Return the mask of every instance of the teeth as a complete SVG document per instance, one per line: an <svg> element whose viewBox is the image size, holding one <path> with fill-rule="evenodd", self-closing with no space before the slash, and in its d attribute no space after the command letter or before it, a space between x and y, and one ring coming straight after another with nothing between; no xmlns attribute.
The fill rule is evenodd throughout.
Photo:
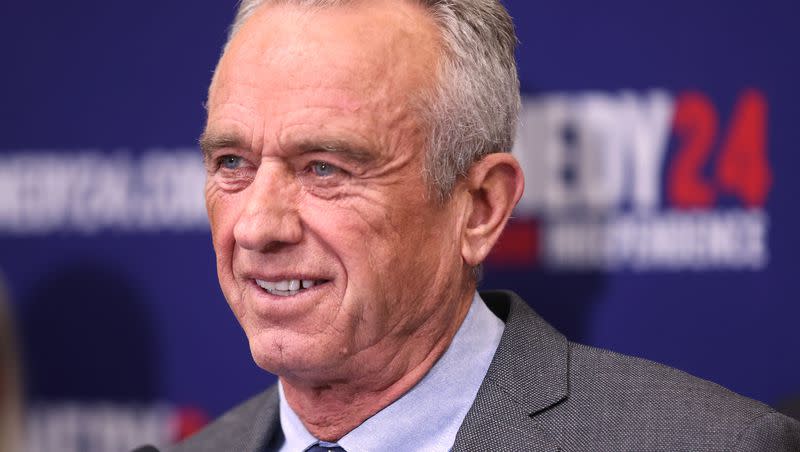
<svg viewBox="0 0 800 452"><path fill-rule="evenodd" d="M315 280L299 280L295 279L291 280L274 281L274 282L256 279L257 285L274 295L289 296L296 294L301 290L310 288L316 285Z"/></svg>
<svg viewBox="0 0 800 452"><path fill-rule="evenodd" d="M256 279L256 283L262 288L266 290L274 290L275 287L274 284L267 281Z"/></svg>

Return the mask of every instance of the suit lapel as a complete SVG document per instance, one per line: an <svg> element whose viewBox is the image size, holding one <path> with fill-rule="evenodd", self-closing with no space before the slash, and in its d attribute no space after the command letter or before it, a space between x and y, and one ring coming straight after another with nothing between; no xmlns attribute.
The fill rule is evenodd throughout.
<svg viewBox="0 0 800 452"><path fill-rule="evenodd" d="M474 402L457 434L453 450L558 450L556 433L548 431L539 424L536 416L564 399L568 394L568 342L565 338L531 310L519 297L510 292L487 292L480 295L493 312L506 322L500 344Z"/></svg>

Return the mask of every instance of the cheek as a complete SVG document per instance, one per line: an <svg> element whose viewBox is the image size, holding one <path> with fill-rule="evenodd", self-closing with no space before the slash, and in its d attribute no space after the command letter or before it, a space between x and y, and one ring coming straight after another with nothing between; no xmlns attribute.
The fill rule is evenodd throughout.
<svg viewBox="0 0 800 452"><path fill-rule="evenodd" d="M426 209L406 199L393 203L363 197L350 201L345 205L337 206L307 205L316 214L308 215L304 220L309 229L313 230L340 261L347 275L347 289L351 304L363 299L385 298L389 304L397 300L410 284L416 284L420 278L428 277L418 263L422 244L429 241L428 236L435 233L428 229L435 229L429 221ZM366 311L380 310L386 308L380 303L370 302L360 308Z"/></svg>
<svg viewBox="0 0 800 452"><path fill-rule="evenodd" d="M399 235L394 230L393 221L385 206L364 196L334 203L311 199L303 207L303 221L309 231L317 237L330 255L335 256L344 273L344 309L340 312L354 318L368 317L374 320L376 316L380 317L385 304L377 301L381 298L391 298L394 293L387 293L385 284L390 275L386 275L395 265Z"/></svg>
<svg viewBox="0 0 800 452"><path fill-rule="evenodd" d="M333 203L311 198L304 206L303 222L315 234L322 238L323 242L348 266L354 263L369 261L373 255L382 255L389 242L396 240L399 236L395 230L396 221L390 213L391 209L379 200L364 196L360 196Z"/></svg>
<svg viewBox="0 0 800 452"><path fill-rule="evenodd" d="M208 214L213 244L217 258L218 268L220 278L224 277L228 273L234 247L233 230L238 214L239 197L224 193L214 185L206 187L206 206Z"/></svg>

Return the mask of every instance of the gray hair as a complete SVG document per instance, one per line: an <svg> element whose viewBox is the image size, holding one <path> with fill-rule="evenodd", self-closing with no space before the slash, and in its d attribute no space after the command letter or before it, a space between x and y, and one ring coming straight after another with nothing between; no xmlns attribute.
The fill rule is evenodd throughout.
<svg viewBox="0 0 800 452"><path fill-rule="evenodd" d="M467 175L471 166L488 154L498 152L510 152L513 147L520 106L519 84L514 54L517 41L511 17L498 0L414 0L426 9L439 27L443 43L442 56L437 73L438 82L423 107L424 123L430 124L425 170L427 184L442 201L448 198L457 180ZM349 4L354 0L241 0L229 34L228 42L258 7L264 4L290 4L307 7L325 7Z"/></svg>

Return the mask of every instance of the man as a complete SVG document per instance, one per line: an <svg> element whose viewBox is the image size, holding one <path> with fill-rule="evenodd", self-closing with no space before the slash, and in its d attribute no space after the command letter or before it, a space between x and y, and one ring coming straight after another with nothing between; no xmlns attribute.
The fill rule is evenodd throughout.
<svg viewBox="0 0 800 452"><path fill-rule="evenodd" d="M222 290L248 338L253 358L260 367L281 377L279 385L241 405L174 450L180 451L349 450L789 450L800 447L800 426L767 407L680 372L641 360L570 343L511 293L475 294L479 266L496 242L523 190L523 174L511 151L520 101L514 58L515 34L507 11L495 0L244 0L210 87L207 124L201 143L208 170L206 197Z"/></svg>

